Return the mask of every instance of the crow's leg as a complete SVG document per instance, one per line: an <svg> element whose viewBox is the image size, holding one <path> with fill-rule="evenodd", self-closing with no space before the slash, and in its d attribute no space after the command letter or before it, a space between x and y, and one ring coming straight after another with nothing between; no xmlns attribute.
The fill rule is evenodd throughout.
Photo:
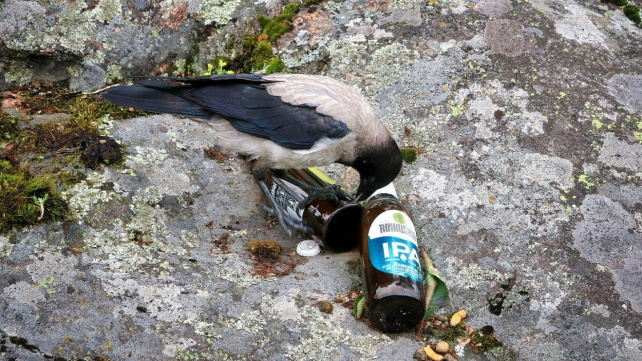
<svg viewBox="0 0 642 361"><path fill-rule="evenodd" d="M298 208L303 208L313 200L331 200L337 203L340 199L345 200L352 200L352 196L348 193L342 190L338 184L327 184L322 187L315 187L305 183L298 179L289 175L284 170L273 169L272 172L279 177L295 185L303 190L307 193L307 197L301 200L298 204Z"/></svg>
<svg viewBox="0 0 642 361"><path fill-rule="evenodd" d="M281 208L279 207L266 184L263 180L256 180L259 186L266 196L271 206L262 205L264 210L275 217L276 217L280 225L289 236L293 236L294 231L300 231L308 234L312 234L313 230L311 227L304 225L302 219L296 218L289 214Z"/></svg>

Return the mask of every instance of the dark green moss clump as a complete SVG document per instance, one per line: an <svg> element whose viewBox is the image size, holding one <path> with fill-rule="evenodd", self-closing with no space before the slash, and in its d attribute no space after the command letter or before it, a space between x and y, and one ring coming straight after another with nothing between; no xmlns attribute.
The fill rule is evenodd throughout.
<svg viewBox="0 0 642 361"><path fill-rule="evenodd" d="M298 12L300 7L299 3L292 2L285 5L281 13L272 19L264 16L259 16L257 19L262 28L262 34L267 35L267 40L274 43L281 36L292 29L291 21Z"/></svg>
<svg viewBox="0 0 642 361"><path fill-rule="evenodd" d="M606 3L610 3L618 6L622 6L627 4L627 0L602 0L602 2Z"/></svg>
<svg viewBox="0 0 642 361"><path fill-rule="evenodd" d="M292 22L295 15L300 11L301 7L318 3L320 0L309 0L302 3L294 2L290 2L284 6L282 12L273 18L269 18L265 16L259 16L257 20L262 29L260 34L252 35L246 35L242 45L242 50L240 55L228 61L229 66L227 69L237 73L248 73L260 71L270 74L283 71L285 69L285 65L281 59L274 53L273 44L284 34L292 30Z"/></svg>
<svg viewBox="0 0 642 361"><path fill-rule="evenodd" d="M95 129L106 116L112 119L128 119L147 115L152 113L139 110L130 109L114 105L101 99L98 95L92 96L82 95L74 93L60 93L60 89L64 89L64 85L57 84L53 84L50 89L39 91L27 90L31 93L25 95L21 105L23 109L27 110L26 116L40 114L45 114L64 113L69 115L72 122L77 126L87 129Z"/></svg>
<svg viewBox="0 0 642 361"><path fill-rule="evenodd" d="M10 141L16 138L19 132L18 120L12 118L4 112L0 110L0 143Z"/></svg>
<svg viewBox="0 0 642 361"><path fill-rule="evenodd" d="M281 72L285 70L285 65L281 59L275 54L273 46L282 35L292 30L293 27L292 22L297 13L304 7L318 4L323 0L306 0L287 3L283 8L281 13L272 18L260 15L257 20L261 28L260 34L246 34L241 45L242 49L239 54L233 57L217 57L212 64L221 64L218 62L222 59L226 66L225 69L217 69L215 73L220 74L229 71L233 73L248 73L263 72L266 74ZM233 53L235 43L235 38L227 43L225 51L229 54ZM201 74L202 75L212 74L213 65L210 65L209 71ZM192 58L187 58L187 64L191 63Z"/></svg>
<svg viewBox="0 0 642 361"><path fill-rule="evenodd" d="M471 336L471 339L475 342L476 348L484 352L494 348L504 346L494 335L494 329L492 326L488 325L474 331Z"/></svg>
<svg viewBox="0 0 642 361"><path fill-rule="evenodd" d="M465 326L463 322L455 326L450 326L447 320L439 321L436 317L432 316L427 321L427 325L426 329L423 333L429 333L432 338L446 341L447 342L457 342L457 340L461 338L468 337L468 334Z"/></svg>
<svg viewBox="0 0 642 361"><path fill-rule="evenodd" d="M18 157L22 155L33 153L42 157L49 157L51 153L63 158L67 155L80 155L80 160L85 167L95 169L102 164L110 164L119 163L122 159L122 149L113 139L99 134L99 129L103 124L103 120L115 117L119 119L134 117L150 113L139 111L130 111L125 108L113 105L98 98L88 97L76 97L58 96L46 93L33 96L26 96L23 102L23 107L28 110L27 116L31 114L45 114L62 113L68 116L64 121L37 123L24 129L11 128L14 145L12 151L5 151L2 155L6 157ZM18 123L14 118L7 121L3 120L1 124L13 122Z"/></svg>
<svg viewBox="0 0 642 361"><path fill-rule="evenodd" d="M240 55L235 58L230 60L228 69L236 73L251 73L265 69L267 74L282 71L284 66L280 58L275 56L272 46L267 40L262 37L257 35L253 36L246 35L243 45L243 49Z"/></svg>
<svg viewBox="0 0 642 361"><path fill-rule="evenodd" d="M418 158L418 151L416 148L408 147L402 147L404 148L400 148L402 159L404 163L410 164L415 162Z"/></svg>
<svg viewBox="0 0 642 361"><path fill-rule="evenodd" d="M93 169L122 162L123 154L121 147L114 139L101 134L100 129L108 119L137 116L147 113L133 111L107 103L96 97L83 96L73 93L60 93L61 85L53 84L34 89L16 89L16 104L21 118L12 118L8 113L0 112L0 233L13 229L37 224L52 220L57 221L65 220L69 214L67 205L59 191L84 179L84 168Z"/></svg>
<svg viewBox="0 0 642 361"><path fill-rule="evenodd" d="M467 336L467 333L463 323L453 327L447 327L441 330L441 333L437 333L442 337L436 337L452 343L455 342L459 339Z"/></svg>
<svg viewBox="0 0 642 361"><path fill-rule="evenodd" d="M617 6L623 6L622 10L626 17L628 18L639 27L642 27L642 20L640 14L640 10L638 6L634 4L629 4L627 0L601 0L605 3L609 3L613 4Z"/></svg>
<svg viewBox="0 0 642 361"><path fill-rule="evenodd" d="M68 213L68 206L55 187L52 178L48 176L33 176L24 170L15 169L8 161L0 161L0 232L4 232L14 227L32 225L51 220L64 220Z"/></svg>
<svg viewBox="0 0 642 361"><path fill-rule="evenodd" d="M281 72L285 69L285 65L281 59L277 57L276 57L274 58L273 58L268 62L266 70L266 74L271 74Z"/></svg>
<svg viewBox="0 0 642 361"><path fill-rule="evenodd" d="M641 26L642 24L642 20L640 14L640 10L638 6L634 5L627 5L622 8L625 15L634 23L639 26Z"/></svg>

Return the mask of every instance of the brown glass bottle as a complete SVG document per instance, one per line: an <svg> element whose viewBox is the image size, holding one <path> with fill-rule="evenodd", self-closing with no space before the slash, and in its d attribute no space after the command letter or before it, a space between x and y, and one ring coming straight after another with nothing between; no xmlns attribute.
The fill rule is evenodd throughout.
<svg viewBox="0 0 642 361"><path fill-rule="evenodd" d="M402 332L415 326L422 320L425 310L425 290L415 229L407 210L397 198L394 186L391 184L373 193L363 211L360 235L360 246L362 273L366 298L366 306L371 324L385 332Z"/></svg>
<svg viewBox="0 0 642 361"><path fill-rule="evenodd" d="M318 188L327 186L331 184L309 169L289 169L277 171L268 170L265 182L276 203L281 209L294 218L302 221L304 225L311 227L313 234L319 238L325 247L337 252L347 251L356 247L359 241L359 224L363 207L354 201L341 200L337 202L330 200L322 200L314 199L302 209L297 207L298 203L308 196L308 192L287 179L293 178L309 186ZM319 170L314 171L324 176Z"/></svg>

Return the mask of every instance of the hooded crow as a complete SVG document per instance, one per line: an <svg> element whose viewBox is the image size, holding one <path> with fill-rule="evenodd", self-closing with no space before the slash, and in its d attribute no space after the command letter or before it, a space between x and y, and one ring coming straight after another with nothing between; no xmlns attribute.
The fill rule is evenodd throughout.
<svg viewBox="0 0 642 361"><path fill-rule="evenodd" d="M272 212L279 212L263 181L268 169L306 168L338 163L352 167L360 173L360 183L356 193L357 200L367 199L375 190L392 182L400 171L402 162L399 148L384 125L377 118L365 98L352 87L327 77L315 75L287 74L257 75L253 74L228 74L191 78L169 77L147 77L129 86L111 87L102 97L114 104L155 112L179 115L210 124L215 130L222 148L248 156L253 160L252 173L272 204ZM279 221L297 229L302 229L300 225L277 214Z"/></svg>

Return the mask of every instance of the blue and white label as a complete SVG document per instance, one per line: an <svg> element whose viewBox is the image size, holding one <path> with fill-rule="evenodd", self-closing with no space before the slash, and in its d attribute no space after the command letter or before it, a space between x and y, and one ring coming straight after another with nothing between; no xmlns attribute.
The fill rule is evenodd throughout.
<svg viewBox="0 0 642 361"><path fill-rule="evenodd" d="M376 269L391 274L410 278L418 282L422 282L423 278L419 258L416 233L413 222L408 215L403 212L396 210L390 210L382 213L376 217L369 230L368 235L368 243L371 262Z"/></svg>

